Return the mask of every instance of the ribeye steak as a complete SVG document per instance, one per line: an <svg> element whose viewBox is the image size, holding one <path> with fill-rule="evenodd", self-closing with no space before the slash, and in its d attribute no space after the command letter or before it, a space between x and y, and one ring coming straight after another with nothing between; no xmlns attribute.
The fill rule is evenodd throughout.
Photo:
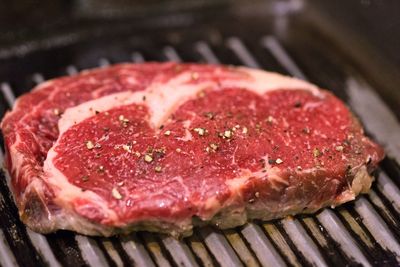
<svg viewBox="0 0 400 267"><path fill-rule="evenodd" d="M6 115L1 124L7 150L6 165L11 175L13 191L22 220L34 230L45 233L61 229L67 229L90 235L109 235L139 230L164 232L177 236L190 234L194 225L211 224L224 228L240 225L251 219L267 220L303 212L310 213L326 206L335 206L354 199L358 194L369 190L372 179L370 173L383 157L382 149L365 136L359 123L344 104L330 93L306 82L272 73L240 67L168 63L148 63L144 64L123 64L83 72L77 75L47 81L18 99L13 110Z"/></svg>

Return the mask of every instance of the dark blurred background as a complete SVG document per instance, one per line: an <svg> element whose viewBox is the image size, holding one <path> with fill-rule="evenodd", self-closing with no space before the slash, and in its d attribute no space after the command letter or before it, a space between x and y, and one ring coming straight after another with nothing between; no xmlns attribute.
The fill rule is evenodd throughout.
<svg viewBox="0 0 400 267"><path fill-rule="evenodd" d="M295 1L264 1L196 0L135 0L44 0L38 1L32 0L18 1L2 0L0 4L0 47L4 48L12 45L21 44L30 40L38 39L75 31L80 32L87 30L100 30L105 25L123 23L130 24L142 19L160 16L171 16L176 15L178 21L186 13L191 12L196 13L204 18L212 14L216 19L222 9L236 9L256 3L263 2L297 2ZM337 28L345 31L376 49L389 60L400 66L400 1L394 0L353 0L349 1L343 0L338 1L322 0L296 1L304 3L304 12L313 11L305 16L315 16L317 10L321 18L331 23L336 24Z"/></svg>

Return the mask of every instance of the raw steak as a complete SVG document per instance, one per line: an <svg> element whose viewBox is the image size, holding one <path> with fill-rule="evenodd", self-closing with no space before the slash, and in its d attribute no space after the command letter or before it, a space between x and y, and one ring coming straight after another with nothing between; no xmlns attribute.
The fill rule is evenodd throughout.
<svg viewBox="0 0 400 267"><path fill-rule="evenodd" d="M369 174L383 157L382 149L366 137L360 124L343 103L330 93L306 82L263 71L223 66L167 63L125 64L83 72L75 76L56 79L43 83L29 93L19 98L13 110L7 114L1 125L7 149L7 167L11 175L14 194L22 220L34 230L45 233L61 229L67 229L90 235L109 235L137 230L164 232L177 236L190 234L193 225L212 224L222 228L234 227L252 219L267 220L304 212L308 214L326 206L335 206L354 199L357 195L368 190L373 179Z"/></svg>

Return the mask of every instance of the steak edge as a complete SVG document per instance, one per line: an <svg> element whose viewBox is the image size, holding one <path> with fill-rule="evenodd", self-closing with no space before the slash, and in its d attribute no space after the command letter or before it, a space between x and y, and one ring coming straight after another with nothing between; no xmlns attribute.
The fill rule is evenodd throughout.
<svg viewBox="0 0 400 267"><path fill-rule="evenodd" d="M168 63L148 63L144 64L125 64L82 72L75 76L56 79L44 83L18 99L13 110L6 115L1 124L7 151L6 166L12 177L12 188L21 218L30 228L43 233L64 229L90 235L109 235L139 230L162 232L177 236L190 234L194 225L212 224L222 228L235 227L253 219L268 220L301 213L312 213L323 207L340 205L369 190L373 178L370 174L383 157L382 149L365 136L361 125L344 104L330 93L303 81L268 72L239 67Z"/></svg>

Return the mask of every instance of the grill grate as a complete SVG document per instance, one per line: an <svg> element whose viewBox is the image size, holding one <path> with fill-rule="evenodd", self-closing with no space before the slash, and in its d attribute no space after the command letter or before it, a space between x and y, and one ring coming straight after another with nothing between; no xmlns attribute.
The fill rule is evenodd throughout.
<svg viewBox="0 0 400 267"><path fill-rule="evenodd" d="M399 172L400 152L391 146L395 140L400 140L400 131L390 132L400 127L395 117L375 92L359 77L348 74L344 93L348 96L348 102L353 110L359 115L369 133L387 148L388 155L395 160L385 159L373 188L369 194L361 197L354 203L349 203L334 210L326 209L314 216L298 216L271 222L255 222L230 230L217 230L210 227L196 229L194 235L181 241L162 235L140 232L125 236L108 238L88 237L67 232L61 232L44 236L25 228L17 218L17 211L12 201L7 184L9 176L4 172L5 179L0 180L0 264L5 267L12 266L130 266L134 264L138 266L286 266L337 266L361 264L365 266L391 266L400 264L400 207ZM193 58L210 63L241 64L256 68L283 71L300 78L307 78L275 36L260 37L258 44L246 44L240 37L228 37L218 49L205 40L193 42L185 46L166 44L161 45L161 55L152 54L145 48L139 49L123 59L138 62L149 60L193 61ZM2 83L1 87L1 103L11 108L15 100L14 92L24 91L12 89L10 83ZM37 84L48 78L37 72L31 78L32 82ZM64 70L64 74L72 75L78 72L78 68L70 64ZM98 59L98 66L108 66L111 62L105 56ZM265 58L274 60L267 64L261 63ZM0 162L5 157L0 150ZM374 108L370 108L371 102Z"/></svg>

